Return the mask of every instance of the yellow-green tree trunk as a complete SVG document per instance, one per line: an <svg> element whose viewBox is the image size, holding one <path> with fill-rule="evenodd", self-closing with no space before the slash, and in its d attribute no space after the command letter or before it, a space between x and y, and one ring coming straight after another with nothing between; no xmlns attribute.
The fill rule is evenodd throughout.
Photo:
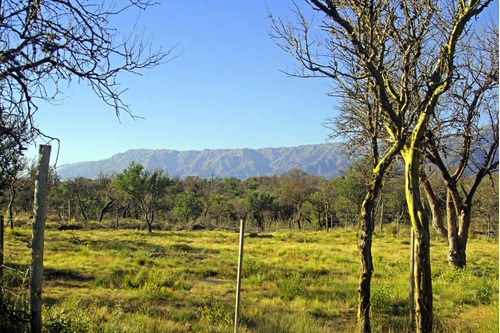
<svg viewBox="0 0 500 333"><path fill-rule="evenodd" d="M414 251L415 259L415 273L414 277L415 289L414 293L415 305L415 322L417 332L432 332L433 317L432 313L433 307L432 284L431 274L430 251L429 222L428 215L422 204L419 184L420 162L420 140L412 140L414 141L403 149L402 154L405 164L405 189L407 205L410 218L415 234L416 242Z"/></svg>

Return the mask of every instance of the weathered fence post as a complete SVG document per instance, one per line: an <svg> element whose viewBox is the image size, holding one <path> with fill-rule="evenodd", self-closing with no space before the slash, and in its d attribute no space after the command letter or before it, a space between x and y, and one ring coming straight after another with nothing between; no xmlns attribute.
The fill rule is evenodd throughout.
<svg viewBox="0 0 500 333"><path fill-rule="evenodd" d="M36 333L41 332L42 326L42 317L41 313L42 307L42 285L43 263L44 233L45 224L47 212L47 203L46 199L47 195L48 175L51 146L47 145L40 145L39 150L38 165L35 183L34 204L34 219L33 228L32 251L31 271L30 280L30 303L31 325L31 332Z"/></svg>
<svg viewBox="0 0 500 333"><path fill-rule="evenodd" d="M489 216L486 218L487 222L487 241L490 241L490 218Z"/></svg>
<svg viewBox="0 0 500 333"><path fill-rule="evenodd" d="M384 204L383 201L381 206L380 221L380 233L382 236L383 228L383 220L384 208Z"/></svg>
<svg viewBox="0 0 500 333"><path fill-rule="evenodd" d="M236 300L235 311L234 328L234 332L236 333L237 331L239 320L240 299L241 281L242 270L243 258L244 236L245 224L244 220L240 220L240 230L239 249L238 270L237 275L237 279Z"/></svg>

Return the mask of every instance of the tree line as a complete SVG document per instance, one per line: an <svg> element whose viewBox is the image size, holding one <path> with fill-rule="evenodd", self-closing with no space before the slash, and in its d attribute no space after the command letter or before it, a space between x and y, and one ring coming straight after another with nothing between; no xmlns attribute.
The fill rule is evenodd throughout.
<svg viewBox="0 0 500 333"><path fill-rule="evenodd" d="M171 176L160 169L148 170L142 165L133 162L121 172L113 175L101 174L96 180L79 177L61 181L55 170L51 171L48 200L49 213L52 219L61 225L88 226L90 222L113 227L126 227L130 221L141 224L151 232L155 229L206 227L227 227L236 226L239 219L246 219L250 225L261 230L292 229L325 230L334 227L358 226L359 214L370 179L369 164L362 160L349 166L340 177L329 179L309 174L297 168L281 175L252 177L244 180L236 178L205 178L190 176L183 179ZM409 224L403 186L404 178L400 168L395 167L386 181L377 203L377 224L381 231L386 223ZM31 213L33 205L33 180L35 173L33 164L25 163L11 184L7 195L2 198L1 204L7 215L7 221L13 221L17 215L26 216ZM497 230L498 218L498 207L497 176L492 176L492 182L484 182L477 196L474 218L477 222L473 231L484 233ZM440 210L446 211L446 188L437 186L436 198ZM462 185L471 186L471 178L468 185L466 180Z"/></svg>

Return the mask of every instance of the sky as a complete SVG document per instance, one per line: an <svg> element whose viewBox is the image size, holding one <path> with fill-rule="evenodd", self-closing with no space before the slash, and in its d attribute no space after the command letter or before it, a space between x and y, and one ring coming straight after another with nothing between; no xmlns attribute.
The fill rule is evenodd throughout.
<svg viewBox="0 0 500 333"><path fill-rule="evenodd" d="M289 7L291 2L279 0L258 1L254 0L231 1L227 0L214 0L208 5L206 0L168 0L145 11L129 11L114 22L124 33L135 24L144 27L146 36L151 37L153 45L167 50L174 47L172 60L151 70L144 70L141 76L128 74L118 77L123 86L129 90L122 96L134 114L144 118L134 120L125 113L118 119L113 110L98 99L87 85L74 83L68 88L63 88L62 101L57 105L41 104L36 115L37 124L44 133L61 141L52 143L52 162L57 157L57 166L75 162L99 160L132 149L154 149L193 150L238 148L290 147L299 145L325 143L330 131L321 124L334 113L334 100L326 94L331 90L327 79L304 79L287 76L283 71L296 68L296 61L276 45L269 35L271 23L268 17L268 9L276 16L292 16ZM27 155L36 157L37 147L33 144Z"/></svg>
<svg viewBox="0 0 500 333"><path fill-rule="evenodd" d="M145 35L151 38L153 47L173 50L174 59L153 69L142 71L142 75L125 74L118 78L123 87L128 89L123 98L135 115L144 118L135 120L125 113L118 119L113 110L97 98L87 85L74 83L68 88L63 88L63 100L57 105L41 103L35 121L44 133L61 141L52 143L52 164L57 160L57 166L75 162L101 160L131 149L157 149L188 150L277 147L287 147L328 142L329 129L323 126L326 119L335 115L335 100L327 95L332 89L329 80L321 78L307 79L287 76L283 71L297 69L296 61L276 45L269 35L271 23L268 17L268 10L276 17L293 18L292 1L274 0L160 0L160 4L145 11L131 10L115 18L113 25L126 34L134 25L144 28ZM27 156L33 159L38 149L34 144L28 151ZM498 14L498 0L494 0L493 12ZM297 1L298 6L306 8L305 2Z"/></svg>

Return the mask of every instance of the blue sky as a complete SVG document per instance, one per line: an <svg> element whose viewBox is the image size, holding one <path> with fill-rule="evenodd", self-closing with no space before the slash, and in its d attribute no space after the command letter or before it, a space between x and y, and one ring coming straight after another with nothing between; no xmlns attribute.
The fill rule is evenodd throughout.
<svg viewBox="0 0 500 333"><path fill-rule="evenodd" d="M328 79L303 79L289 77L280 71L296 67L293 58L277 47L269 36L270 22L268 18L268 7L275 15L288 16L290 2L281 0L259 1L240 1L214 0L208 5L206 0L171 0L142 12L132 11L123 16L117 24L123 32L130 29L139 15L138 22L152 38L154 45L168 49L174 46L175 59L152 70L145 70L142 76L126 75L121 77L122 86L129 89L123 96L135 115L145 118L134 120L125 114L118 120L113 110L100 101L86 85L74 84L64 91L64 100L59 105L41 104L36 116L39 127L48 135L59 138L61 142L57 165L82 161L105 159L117 153L136 148L192 150L227 148L254 148L292 146L325 142L330 131L321 125L334 111L334 100L326 95L330 89ZM36 148L32 147L27 156L35 156ZM52 159L54 162L57 146L54 142Z"/></svg>
<svg viewBox="0 0 500 333"><path fill-rule="evenodd" d="M289 77L281 71L296 68L295 60L276 46L269 36L270 24L268 9L277 17L294 17L289 8L291 1L275 0L162 0L161 4L146 11L130 11L117 18L116 25L123 33L129 31L136 22L139 27L144 27L146 35L151 37L155 46L169 49L174 46L175 59L154 69L143 71L143 75L124 75L120 77L123 87L129 89L122 97L131 107L134 114L145 119L134 120L125 114L118 120L114 111L97 98L88 86L75 84L64 90L64 100L59 105L41 104L36 117L39 127L48 135L61 140L57 165L108 158L114 154L137 148L187 150L230 148L253 148L293 146L326 142L330 131L321 124L335 113L335 100L326 94L332 90L327 79L304 79ZM28 157L36 157L36 146L28 150ZM498 14L498 1L494 1L491 11ZM54 163L58 146L54 142L52 159ZM304 1L296 1L301 7L308 8Z"/></svg>

